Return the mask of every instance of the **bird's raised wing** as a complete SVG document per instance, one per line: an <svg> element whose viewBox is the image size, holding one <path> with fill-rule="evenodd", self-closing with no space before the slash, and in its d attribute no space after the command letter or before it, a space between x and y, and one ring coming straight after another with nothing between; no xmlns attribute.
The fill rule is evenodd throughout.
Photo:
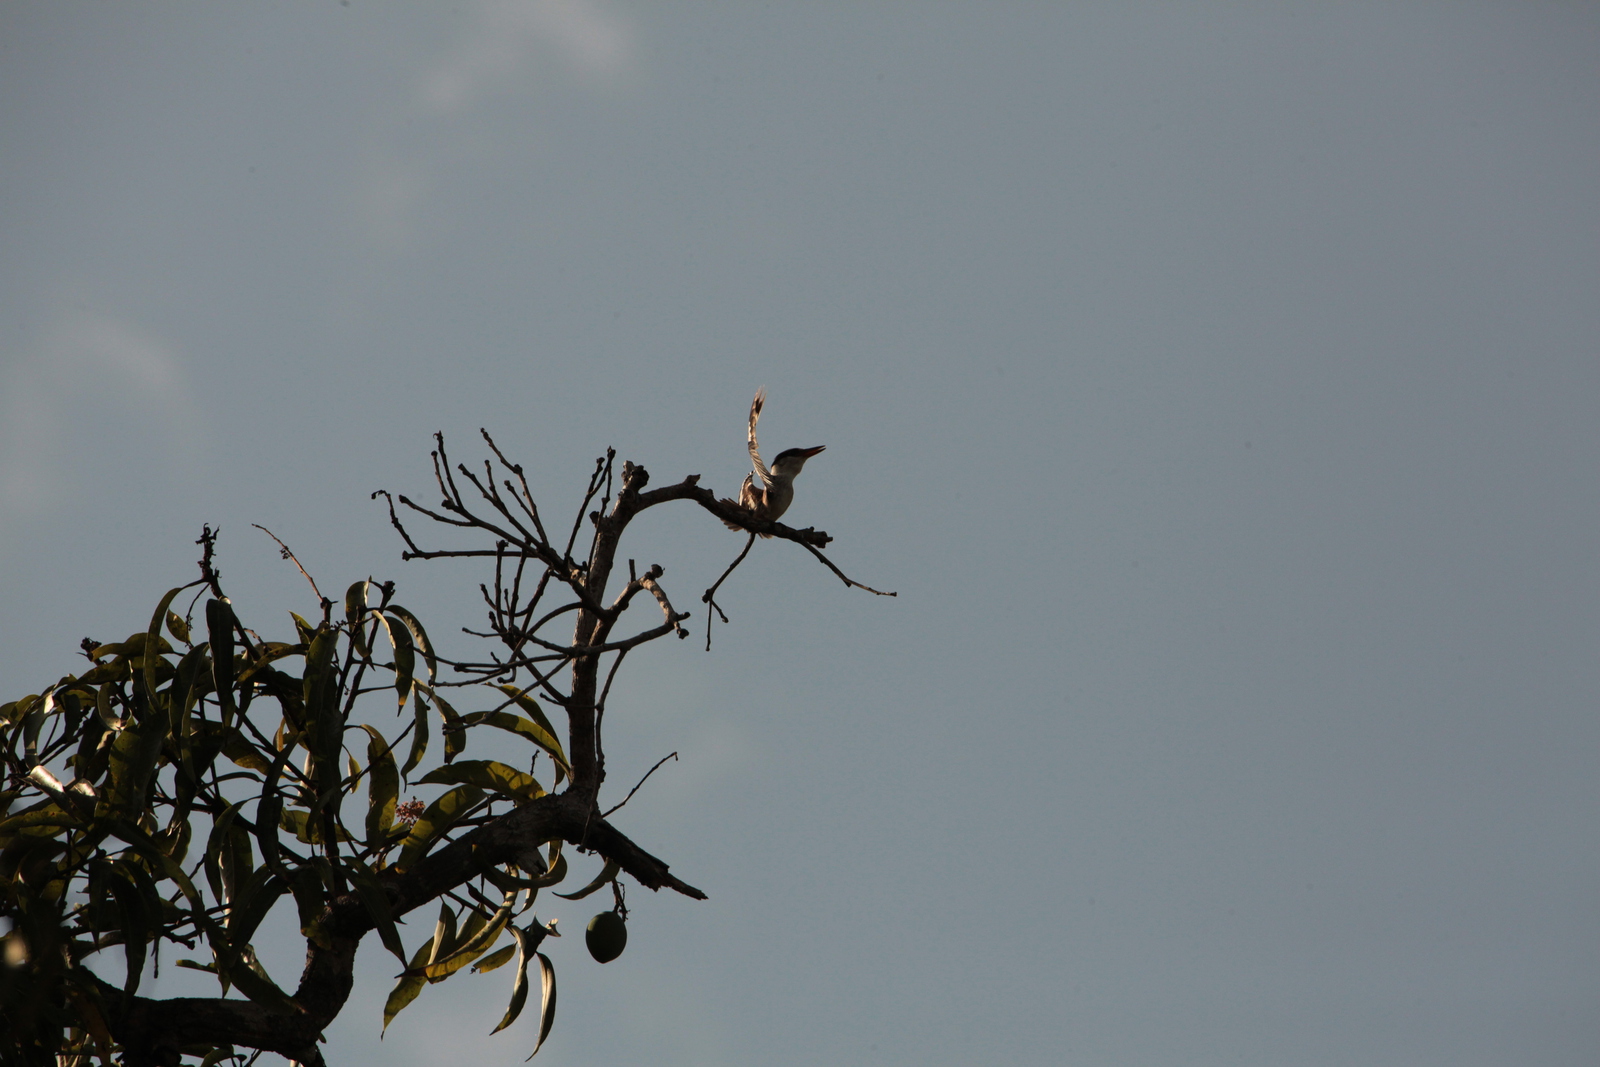
<svg viewBox="0 0 1600 1067"><path fill-rule="evenodd" d="M748 425L748 448L755 472L764 487L772 487L773 477L760 456L757 434L757 424L765 402L765 390L763 386L756 392L751 406Z"/></svg>

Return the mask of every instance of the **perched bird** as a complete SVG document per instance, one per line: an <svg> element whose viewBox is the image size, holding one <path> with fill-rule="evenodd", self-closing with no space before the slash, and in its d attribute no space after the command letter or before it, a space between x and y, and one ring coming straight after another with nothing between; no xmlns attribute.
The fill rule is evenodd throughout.
<svg viewBox="0 0 1600 1067"><path fill-rule="evenodd" d="M751 406L748 424L748 448L755 472L745 477L737 502L724 498L721 502L750 511L757 519L776 520L785 513L793 499L793 481L808 459L823 451L825 446L802 449L787 449L776 456L770 470L761 460L757 438L757 424L765 402L765 389L757 390ZM725 523L731 529L743 528L733 523Z"/></svg>

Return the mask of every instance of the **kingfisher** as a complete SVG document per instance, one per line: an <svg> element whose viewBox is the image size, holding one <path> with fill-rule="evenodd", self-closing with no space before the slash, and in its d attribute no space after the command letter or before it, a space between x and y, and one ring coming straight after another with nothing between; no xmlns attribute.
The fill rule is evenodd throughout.
<svg viewBox="0 0 1600 1067"><path fill-rule="evenodd" d="M757 424L765 403L765 388L756 391L750 410L748 425L748 448L755 472L745 476L737 502L724 498L722 503L739 507L764 520L776 520L786 512L793 499L793 482L808 459L823 451L825 446L800 449L788 449L777 454L770 469L762 462L757 439ZM725 522L729 529L743 529L736 524ZM762 537L772 536L763 532Z"/></svg>

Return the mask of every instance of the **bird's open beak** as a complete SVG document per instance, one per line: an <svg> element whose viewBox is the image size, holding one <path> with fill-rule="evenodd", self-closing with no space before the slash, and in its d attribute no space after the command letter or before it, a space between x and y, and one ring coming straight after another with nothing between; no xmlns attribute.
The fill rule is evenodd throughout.
<svg viewBox="0 0 1600 1067"><path fill-rule="evenodd" d="M826 446L816 446L812 448L799 450L804 458L808 459L824 451Z"/></svg>

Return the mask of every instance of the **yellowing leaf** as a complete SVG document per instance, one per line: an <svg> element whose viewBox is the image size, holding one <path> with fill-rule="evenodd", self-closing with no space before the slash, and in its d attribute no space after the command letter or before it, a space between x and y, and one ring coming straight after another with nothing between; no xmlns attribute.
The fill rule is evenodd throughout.
<svg viewBox="0 0 1600 1067"><path fill-rule="evenodd" d="M546 794L544 790L532 776L499 762L491 760L458 761L439 767L418 780L419 784L445 784L458 783L476 785L486 790L516 799L530 800Z"/></svg>

